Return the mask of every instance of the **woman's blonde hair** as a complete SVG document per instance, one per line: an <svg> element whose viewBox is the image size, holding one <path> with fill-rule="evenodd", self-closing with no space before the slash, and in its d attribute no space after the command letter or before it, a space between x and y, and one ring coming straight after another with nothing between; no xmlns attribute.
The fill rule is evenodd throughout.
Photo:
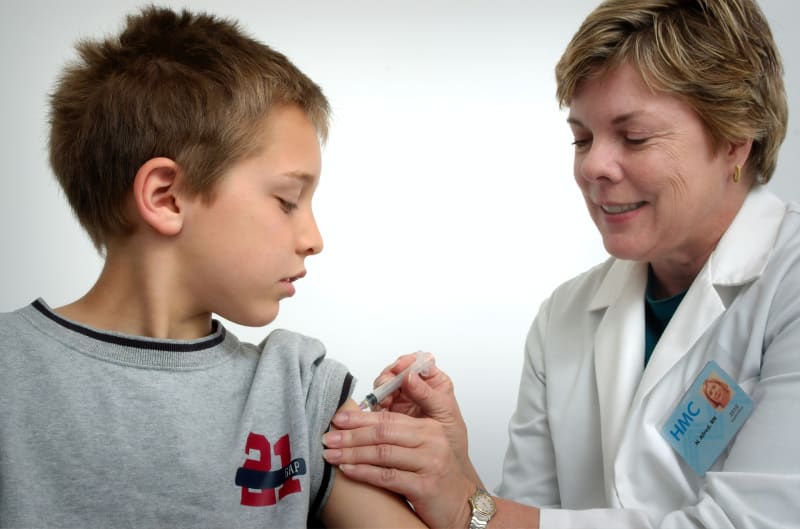
<svg viewBox="0 0 800 529"><path fill-rule="evenodd" d="M556 67L557 98L561 106L568 106L581 82L630 59L650 88L673 94L684 99L694 108L717 142L753 139L753 145L747 167L755 172L759 183L767 183L775 171L779 148L786 135L788 114L781 58L764 15L754 0L607 0L597 7L585 20L568 45Z"/></svg>

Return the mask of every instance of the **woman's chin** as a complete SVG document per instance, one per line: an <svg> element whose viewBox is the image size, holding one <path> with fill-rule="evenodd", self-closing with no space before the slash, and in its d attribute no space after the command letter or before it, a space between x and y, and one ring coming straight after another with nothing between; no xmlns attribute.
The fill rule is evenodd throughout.
<svg viewBox="0 0 800 529"><path fill-rule="evenodd" d="M608 254L618 259L633 261L646 261L647 259L646 254L641 247L621 241L604 239L604 246Z"/></svg>

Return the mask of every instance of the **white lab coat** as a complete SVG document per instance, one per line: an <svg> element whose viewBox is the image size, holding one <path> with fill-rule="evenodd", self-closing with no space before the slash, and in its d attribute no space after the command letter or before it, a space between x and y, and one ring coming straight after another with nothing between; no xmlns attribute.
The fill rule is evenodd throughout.
<svg viewBox="0 0 800 529"><path fill-rule="evenodd" d="M644 370L644 296L647 278L647 264L612 259L561 285L542 305L528 336L518 404L509 426L510 440L497 495L541 507L541 529L668 528L800 528L800 207L785 204L763 188L756 186L684 297ZM713 358L754 400L754 410L730 445L703 478L699 477L661 436L660 429L705 364Z"/></svg>

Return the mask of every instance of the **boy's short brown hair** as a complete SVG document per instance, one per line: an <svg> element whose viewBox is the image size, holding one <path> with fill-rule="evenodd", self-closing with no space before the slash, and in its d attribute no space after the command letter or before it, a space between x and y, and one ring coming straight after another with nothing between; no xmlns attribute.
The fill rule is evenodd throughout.
<svg viewBox="0 0 800 529"><path fill-rule="evenodd" d="M129 234L132 227L123 207L138 168L149 159L161 156L175 160L184 172L186 190L210 200L217 181L229 166L255 153L255 133L272 106L283 103L296 104L306 112L324 142L328 132L329 105L320 88L280 53L244 34L235 22L210 15L150 6L129 17L121 34L98 41L83 40L77 44L79 60L66 67L51 97L50 163L77 217L98 249L102 249L110 236Z"/></svg>

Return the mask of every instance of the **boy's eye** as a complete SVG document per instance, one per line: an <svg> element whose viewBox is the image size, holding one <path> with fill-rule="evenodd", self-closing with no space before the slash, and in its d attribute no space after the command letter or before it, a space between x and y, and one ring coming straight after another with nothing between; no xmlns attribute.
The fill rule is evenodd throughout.
<svg viewBox="0 0 800 529"><path fill-rule="evenodd" d="M580 139L576 138L572 143L573 146L577 149L579 149L585 147L589 144L591 140L587 139Z"/></svg>
<svg viewBox="0 0 800 529"><path fill-rule="evenodd" d="M281 209L283 209L285 213L289 213L298 208L298 206L296 203L288 201L279 197L276 197L280 205Z"/></svg>

